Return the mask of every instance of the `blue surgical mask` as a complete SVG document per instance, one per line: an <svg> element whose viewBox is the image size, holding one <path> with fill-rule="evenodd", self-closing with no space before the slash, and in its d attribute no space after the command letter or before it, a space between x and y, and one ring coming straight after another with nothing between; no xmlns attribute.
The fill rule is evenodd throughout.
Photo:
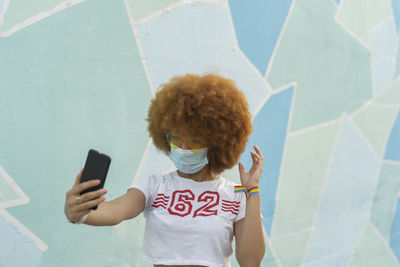
<svg viewBox="0 0 400 267"><path fill-rule="evenodd" d="M197 172L201 170L204 166L208 164L208 160L207 155L208 149L204 148L194 151L190 150L186 150L179 148L175 148L171 147L170 157L177 169L183 173L188 174L192 174Z"/></svg>

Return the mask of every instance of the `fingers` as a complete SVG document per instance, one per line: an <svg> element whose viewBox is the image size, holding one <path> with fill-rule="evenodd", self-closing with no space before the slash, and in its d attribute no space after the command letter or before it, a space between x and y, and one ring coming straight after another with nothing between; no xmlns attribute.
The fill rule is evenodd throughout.
<svg viewBox="0 0 400 267"><path fill-rule="evenodd" d="M85 202L90 201L94 199L96 199L106 194L107 193L107 189L101 189L96 191L87 193L81 196L82 203L83 202Z"/></svg>
<svg viewBox="0 0 400 267"><path fill-rule="evenodd" d="M239 162L238 166L239 168L239 174L242 175L245 173L245 169L243 163Z"/></svg>
<svg viewBox="0 0 400 267"><path fill-rule="evenodd" d="M87 189L94 187L100 184L100 180L91 180L87 182L80 183L83 171L83 168L75 178L74 186L66 193L65 214L70 221L77 221L85 215L89 213L93 207L102 203L105 199L104 195L108 191L105 189L101 189L81 195L80 194Z"/></svg>
<svg viewBox="0 0 400 267"><path fill-rule="evenodd" d="M78 212L85 212L98 205L105 201L105 197L103 196L102 196L95 199L88 201L80 203L82 204L77 205L75 209L77 213Z"/></svg>
<svg viewBox="0 0 400 267"><path fill-rule="evenodd" d="M256 144L254 147L254 148L256 152L252 151L250 151L251 156L252 158L253 164L262 165L264 160L264 158L260 149Z"/></svg>
<svg viewBox="0 0 400 267"><path fill-rule="evenodd" d="M76 177L74 184L74 186L79 184L80 182L83 171L83 168L82 168L78 175Z"/></svg>
<svg viewBox="0 0 400 267"><path fill-rule="evenodd" d="M259 147L258 146L254 146L254 151L250 151L251 158L253 163L249 171L245 173L245 167L240 161L239 165L239 169L240 179L243 186L250 187L258 186L261 176L263 168L263 166L264 158Z"/></svg>
<svg viewBox="0 0 400 267"><path fill-rule="evenodd" d="M94 187L100 184L100 180L91 180L74 186L71 192L75 195L79 195L79 194L87 189Z"/></svg>
<svg viewBox="0 0 400 267"><path fill-rule="evenodd" d="M258 164L262 163L262 158L258 156L255 152L252 151L250 152L253 164L253 166L256 165L260 165Z"/></svg>
<svg viewBox="0 0 400 267"><path fill-rule="evenodd" d="M81 169L81 170L76 177L74 184L72 188L72 189L67 192L67 198L71 195L78 195L85 190L98 185L100 184L100 180L95 179L82 183L80 183L83 171L83 169Z"/></svg>
<svg viewBox="0 0 400 267"><path fill-rule="evenodd" d="M81 178L83 171L83 169L81 169L81 170L76 177L76 179L75 179L73 187L68 191L67 190L66 196L67 201L68 199L71 195L77 194L77 188L80 183ZM78 193L80 193L79 191Z"/></svg>
<svg viewBox="0 0 400 267"><path fill-rule="evenodd" d="M256 145L254 146L255 152L250 150L250 154L252 159L253 164L250 170L250 172L255 169L259 169L261 166L261 169L263 164L264 158L260 148ZM239 172L240 174L244 174L245 173L245 169L243 164L241 163L239 163Z"/></svg>
<svg viewBox="0 0 400 267"><path fill-rule="evenodd" d="M258 155L262 158L264 158L260 148L256 145L255 144L254 148Z"/></svg>
<svg viewBox="0 0 400 267"><path fill-rule="evenodd" d="M258 161L257 154L255 152L251 151L250 152L251 156L253 163L253 164L257 162Z"/></svg>
<svg viewBox="0 0 400 267"><path fill-rule="evenodd" d="M70 220L71 221L76 221L78 220L91 211L90 209L100 204L105 201L104 195L108 191L105 189L99 189L99 190L81 195L72 195L68 197L65 208L66 212L65 213Z"/></svg>
<svg viewBox="0 0 400 267"><path fill-rule="evenodd" d="M240 162L239 162L238 166L239 170L239 174L241 183L243 184L245 183L247 174L246 175L244 164Z"/></svg>
<svg viewBox="0 0 400 267"><path fill-rule="evenodd" d="M258 146L254 146L254 148L256 152L252 151L250 151L251 156L253 164L249 172L249 174L253 175L254 174L261 175L263 168L264 157L263 156L259 147Z"/></svg>
<svg viewBox="0 0 400 267"><path fill-rule="evenodd" d="M94 199L96 199L106 194L108 190L104 189L100 189L98 190L93 192L89 192L85 194L81 195L72 195L68 198L67 202L68 206L72 207L75 206L80 205L83 203L88 202Z"/></svg>
<svg viewBox="0 0 400 267"><path fill-rule="evenodd" d="M101 182L97 180L92 180L81 184L76 185L72 188L66 193L66 204L68 204L68 206L73 206L75 202L79 204L78 201L78 197L80 197L82 202L82 198L80 195L81 192L87 189L95 186L99 184Z"/></svg>

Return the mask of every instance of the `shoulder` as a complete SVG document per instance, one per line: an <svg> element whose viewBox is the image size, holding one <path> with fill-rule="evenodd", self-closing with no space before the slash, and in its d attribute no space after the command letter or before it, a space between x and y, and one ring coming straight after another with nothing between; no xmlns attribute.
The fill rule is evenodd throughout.
<svg viewBox="0 0 400 267"><path fill-rule="evenodd" d="M223 189L230 197L232 199L233 199L238 202L243 202L241 201L245 200L245 194L242 192L235 192L235 186L240 186L240 184L236 183L225 178L221 177L220 185Z"/></svg>
<svg viewBox="0 0 400 267"><path fill-rule="evenodd" d="M146 178L144 179L148 180L145 182L153 186L168 185L173 183L176 178L175 176L175 172L168 172L170 173L163 174L159 173L153 174Z"/></svg>
<svg viewBox="0 0 400 267"><path fill-rule="evenodd" d="M220 186L221 186L227 189L234 191L235 186L240 186L240 184L236 183L221 176L220 181Z"/></svg>
<svg viewBox="0 0 400 267"><path fill-rule="evenodd" d="M155 182L159 183L166 180L171 179L172 176L173 178L172 172L166 174L156 173L155 173L145 178L142 179L149 181L150 182Z"/></svg>
<svg viewBox="0 0 400 267"><path fill-rule="evenodd" d="M161 182L163 175L159 174L153 174L149 176L140 176L134 180L134 181L130 187L131 188L137 188L143 191L144 189L148 189L152 188Z"/></svg>

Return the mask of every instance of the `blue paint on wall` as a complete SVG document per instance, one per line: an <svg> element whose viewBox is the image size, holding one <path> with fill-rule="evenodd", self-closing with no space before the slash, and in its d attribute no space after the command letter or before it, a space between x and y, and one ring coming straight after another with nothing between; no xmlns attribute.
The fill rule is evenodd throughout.
<svg viewBox="0 0 400 267"><path fill-rule="evenodd" d="M387 144L385 156L384 159L389 160L400 161L400 111L394 124Z"/></svg>
<svg viewBox="0 0 400 267"><path fill-rule="evenodd" d="M236 0L230 0L229 4L236 33L239 45L241 49L262 74L264 74L270 61L272 55L292 2L292 0L282 0L278 1L274 0L254 0L250 1Z"/></svg>
<svg viewBox="0 0 400 267"><path fill-rule="evenodd" d="M397 202L396 207L395 214L393 218L390 236L389 244L397 258L398 259L400 260L400 199L398 199Z"/></svg>
<svg viewBox="0 0 400 267"><path fill-rule="evenodd" d="M367 142L361 137L359 132L347 118L344 118L335 149L326 182L324 191L322 195L318 212L313 227L313 232L309 245L309 249L305 257L304 263L303 267L330 266L345 266L352 254L363 233L363 229L367 224L369 220L369 216L365 216L371 211L371 205L379 175L381 161L380 160Z"/></svg>
<svg viewBox="0 0 400 267"><path fill-rule="evenodd" d="M397 31L398 34L400 31L400 0L392 0L392 5L393 13L396 25Z"/></svg>
<svg viewBox="0 0 400 267"><path fill-rule="evenodd" d="M188 73L215 73L233 79L246 96L251 112L255 111L269 93L269 89L266 85L265 81L237 48L232 27L227 8L218 5L206 3L195 3L182 5L147 22L138 26L138 33L142 49L147 62L147 68L155 89L167 81L173 76Z"/></svg>
<svg viewBox="0 0 400 267"><path fill-rule="evenodd" d="M270 237L271 229L275 208L277 188L280 172L282 158L287 131L289 117L294 88L289 86L289 88L270 98L257 115L253 122L254 133L251 136L247 147L241 158L241 160L248 169L252 164L249 154L254 145L258 145L261 149L265 158L263 171L260 183L260 187L262 191L261 198L263 219L264 227Z"/></svg>

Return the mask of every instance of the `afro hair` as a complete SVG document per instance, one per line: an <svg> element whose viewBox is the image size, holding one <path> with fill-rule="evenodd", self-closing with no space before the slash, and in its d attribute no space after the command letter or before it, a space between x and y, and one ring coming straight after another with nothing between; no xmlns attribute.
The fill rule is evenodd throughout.
<svg viewBox="0 0 400 267"><path fill-rule="evenodd" d="M252 131L251 117L245 97L232 80L213 74L202 75L186 74L187 75L173 77L169 82L161 85L159 90L151 102L148 113L148 130L155 146L169 156L170 148L166 136L170 131L186 136L200 137L206 144L208 148L208 156L210 170L220 173L226 169L232 168L237 162L244 150L249 136Z"/></svg>

